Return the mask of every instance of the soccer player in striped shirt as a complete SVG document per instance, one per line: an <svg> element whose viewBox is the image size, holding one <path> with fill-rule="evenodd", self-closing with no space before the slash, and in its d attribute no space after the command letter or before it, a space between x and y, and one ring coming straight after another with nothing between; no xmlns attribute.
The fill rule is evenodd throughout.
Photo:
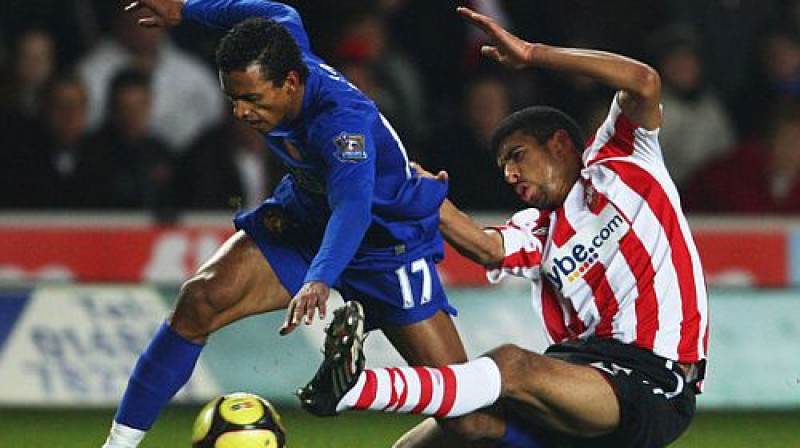
<svg viewBox="0 0 800 448"><path fill-rule="evenodd" d="M360 334L352 322L358 310L339 311L326 341L326 358L316 376L300 393L301 403L312 412L324 415L355 408L456 417L493 405L495 419L486 414L480 424L459 427L462 438L499 440L499 446L557 446L655 448L667 445L683 433L691 421L704 373L708 335L707 297L700 261L675 187L665 167L657 137L662 118L659 75L641 62L611 53L582 49L562 48L523 41L481 14L459 7L460 15L487 33L493 44L482 47L483 54L513 68L536 67L591 77L617 89L607 119L586 143L573 120L558 110L545 107L531 107L512 114L500 124L490 145L506 180L531 208L518 212L504 225L482 230L448 200L442 206L440 227L446 239L462 253L487 267L490 280L497 281L507 275L525 276L532 282L532 302L552 344L543 355L507 344L467 363L436 368L410 367L363 370ZM403 437L401 445L449 446L453 437L429 419ZM523 430L509 435L506 421ZM433 174L426 174L444 181L448 173Z"/></svg>

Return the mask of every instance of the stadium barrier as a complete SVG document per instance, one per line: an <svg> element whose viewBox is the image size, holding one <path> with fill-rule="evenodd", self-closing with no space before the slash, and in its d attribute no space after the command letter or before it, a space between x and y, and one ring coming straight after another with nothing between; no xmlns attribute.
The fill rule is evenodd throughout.
<svg viewBox="0 0 800 448"><path fill-rule="evenodd" d="M0 282L30 282L54 280L66 280L78 282L143 282L171 285L178 284L193 271L234 231L228 214L189 214L175 225L158 225L145 214L58 214L16 213L0 215ZM716 286L745 286L774 288L800 287L800 220L753 218L715 218L692 218L690 222L710 285ZM445 258L438 268L445 283L450 286L483 286L487 284L483 269L466 260L448 246ZM482 223L501 223L508 217L484 214L475 216Z"/></svg>
<svg viewBox="0 0 800 448"><path fill-rule="evenodd" d="M0 289L0 401L0 405L82 405L113 406L117 401L139 352L168 312L174 290L137 285L42 285L29 289ZM794 356L800 336L800 302L795 291L713 290L711 296L712 328L708 377L700 405L709 408L797 408L800 404L800 358ZM200 403L221 392L248 390L282 402L293 401L292 392L312 376L321 358L322 322L282 338L277 332L285 315L281 312L252 317L220 331L210 339L191 381L176 399ZM529 311L528 289L517 285L485 289L451 289L449 298L460 311L456 321L472 358L501 343L512 342L536 351L545 346L542 328ZM373 334L366 340L368 366L385 366L403 364L382 334Z"/></svg>

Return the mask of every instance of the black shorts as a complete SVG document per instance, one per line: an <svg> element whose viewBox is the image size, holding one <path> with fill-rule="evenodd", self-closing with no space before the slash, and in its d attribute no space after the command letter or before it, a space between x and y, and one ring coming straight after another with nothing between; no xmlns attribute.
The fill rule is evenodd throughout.
<svg viewBox="0 0 800 448"><path fill-rule="evenodd" d="M555 447L604 448L661 448L676 440L689 426L695 412L695 391L686 381L683 373L678 366L644 349L612 340L591 338L583 341L572 341L551 346L546 351L545 355L575 364L590 365L602 373L614 389L621 411L619 427L611 433L599 437L578 439L550 433L543 437Z"/></svg>

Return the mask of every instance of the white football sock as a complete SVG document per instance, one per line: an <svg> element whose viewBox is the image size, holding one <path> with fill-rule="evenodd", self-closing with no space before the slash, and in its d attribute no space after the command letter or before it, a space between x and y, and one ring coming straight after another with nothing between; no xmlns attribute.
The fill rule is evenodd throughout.
<svg viewBox="0 0 800 448"><path fill-rule="evenodd" d="M348 409L365 409L404 413L431 415L439 417L453 417L463 415L492 404L499 398L501 389L501 378L499 370L493 360L487 357L482 357L466 363L440 367L404 367L369 369L362 372L356 384L342 399L337 406L337 411Z"/></svg>
<svg viewBox="0 0 800 448"><path fill-rule="evenodd" d="M102 448L136 448L145 436L146 431L138 430L113 421L108 438Z"/></svg>

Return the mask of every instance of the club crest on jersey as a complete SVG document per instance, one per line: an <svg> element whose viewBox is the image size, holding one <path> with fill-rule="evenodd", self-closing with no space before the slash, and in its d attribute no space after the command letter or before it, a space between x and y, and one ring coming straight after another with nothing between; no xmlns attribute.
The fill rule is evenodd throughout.
<svg viewBox="0 0 800 448"><path fill-rule="evenodd" d="M337 159L343 162L350 163L356 163L367 159L367 156L365 146L365 139L364 135L358 134L350 134L343 132L333 140L338 149L334 154Z"/></svg>
<svg viewBox="0 0 800 448"><path fill-rule="evenodd" d="M584 190L584 197L585 203L589 209L594 209L597 205L598 195L593 185L586 183Z"/></svg>
<svg viewBox="0 0 800 448"><path fill-rule="evenodd" d="M289 228L291 227L291 222L287 214L282 210L276 207L270 207L265 209L261 216L263 226L271 233L281 234Z"/></svg>

